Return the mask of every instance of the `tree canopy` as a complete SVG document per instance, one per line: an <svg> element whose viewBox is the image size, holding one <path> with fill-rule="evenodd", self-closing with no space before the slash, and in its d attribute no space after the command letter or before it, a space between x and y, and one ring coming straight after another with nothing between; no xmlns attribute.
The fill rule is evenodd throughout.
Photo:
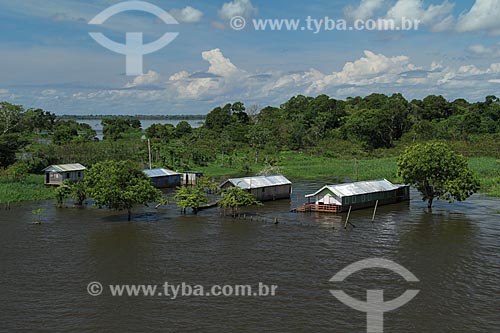
<svg viewBox="0 0 500 333"><path fill-rule="evenodd" d="M96 204L100 206L105 206L110 209L123 210L127 210L128 214L128 220L130 221L132 208L138 204L142 204L147 205L148 203L160 200L162 193L151 185L150 181L144 173L136 169L131 162L127 161L115 162L117 161L106 161L94 164L86 174L85 181L88 195L94 199Z"/></svg>
<svg viewBox="0 0 500 333"><path fill-rule="evenodd" d="M422 195L423 200L428 202L428 208L432 208L434 199L443 199L451 202L455 200L459 201L463 201L479 190L480 184L475 174L472 172L467 163L467 159L451 150L445 143L427 143L425 144L418 144L407 148L400 156L397 163L398 167L398 176L401 176L406 184L410 184L416 188Z"/></svg>
<svg viewBox="0 0 500 333"><path fill-rule="evenodd" d="M219 202L219 206L225 209L229 208L232 212L232 215L235 216L240 207L246 207L256 205L263 205L259 201L254 198L252 194L238 187L231 187L224 190L222 194L222 197Z"/></svg>

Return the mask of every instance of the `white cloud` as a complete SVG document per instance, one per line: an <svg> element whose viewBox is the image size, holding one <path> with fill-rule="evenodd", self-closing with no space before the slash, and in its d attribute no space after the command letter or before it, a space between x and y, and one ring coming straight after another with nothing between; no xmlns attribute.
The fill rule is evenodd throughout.
<svg viewBox="0 0 500 333"><path fill-rule="evenodd" d="M440 22L436 23L435 25L431 27L431 31L434 32L440 32L449 31L453 30L453 29L455 25L455 19L453 15L449 15Z"/></svg>
<svg viewBox="0 0 500 333"><path fill-rule="evenodd" d="M344 9L345 16L351 20L355 20L359 19L363 20L367 19L372 18L376 11L382 7L384 3L384 0L361 0L361 1L358 7L348 6Z"/></svg>
<svg viewBox="0 0 500 333"><path fill-rule="evenodd" d="M203 12L190 6L188 6L182 9L175 9L170 11L170 14L178 21L184 23L195 23L201 21L201 20L203 16Z"/></svg>
<svg viewBox="0 0 500 333"><path fill-rule="evenodd" d="M487 72L486 70L481 70L474 65L464 65L460 67L459 68L458 72L462 74L466 74L477 75L483 74Z"/></svg>
<svg viewBox="0 0 500 333"><path fill-rule="evenodd" d="M500 63L494 63L486 67L468 63L455 67L445 67L437 62L416 66L407 55L387 55L366 50L359 58L348 61L341 67L334 71L327 73L314 68L292 72L285 72L274 70L263 72L243 70L237 66L218 49L202 52L201 57L206 63L206 69L192 71L182 70L171 75L167 81L162 80L159 74L152 71L137 77L125 86L130 88L142 86L141 89L82 89L78 87L66 89L45 87L22 92L22 103L44 108L52 111L75 112L87 111L97 113L104 108L111 113L135 113L147 103L149 113L163 112L166 104L182 113L200 113L207 112L215 106L231 101L240 100L247 104L278 105L294 95L301 94L314 96L325 93L335 98L345 98L349 96L363 96L376 92L388 94L400 92L410 99L424 97L430 94L441 94L450 99L461 97L474 100L482 100L486 95L497 94L500 69ZM5 89L0 89L0 97L12 93ZM156 87L147 87L154 83ZM57 100L50 96L58 96Z"/></svg>
<svg viewBox="0 0 500 333"><path fill-rule="evenodd" d="M231 2L224 3L222 7L219 11L219 15L221 19L225 20L229 20L235 16L242 16L246 18L249 18L257 14L257 8L253 6L251 0L235 0Z"/></svg>
<svg viewBox="0 0 500 333"><path fill-rule="evenodd" d="M410 64L408 56L402 56L388 57L382 54L376 54L370 51L364 51L365 56L352 62L347 62L343 67L342 71L333 73L324 77L324 78L313 83L312 90L320 92L325 90L328 86L347 85L368 85L378 83L387 83L392 82L398 78L400 73L417 69L414 65Z"/></svg>
<svg viewBox="0 0 500 333"><path fill-rule="evenodd" d="M221 94L226 90L236 86L234 83L239 80L242 76L248 76L245 72L237 68L229 59L225 57L219 49L213 49L208 51L202 52L202 58L209 63L209 67L206 73L202 77L198 77L185 71L178 72L170 76L169 81L181 98L202 98L210 95Z"/></svg>
<svg viewBox="0 0 500 333"><path fill-rule="evenodd" d="M442 29L443 22L441 21L446 20L448 25L450 20L454 18L449 16L454 8L454 4L446 1L439 5L431 5L426 8L424 6L423 0L398 0L396 4L387 12L387 18L396 20L400 22L402 18L405 18L415 20L419 20L422 24L432 26Z"/></svg>
<svg viewBox="0 0 500 333"><path fill-rule="evenodd" d="M500 1L496 0L476 0L470 11L460 16L455 29L459 32L469 32L481 30L486 30L493 34L500 34L500 21L499 17L500 9Z"/></svg>
<svg viewBox="0 0 500 333"><path fill-rule="evenodd" d="M216 75L224 76L228 76L238 71L235 65L227 58L223 55L219 48L203 52L201 57L206 61L210 63L210 66L208 70L208 73Z"/></svg>
<svg viewBox="0 0 500 333"><path fill-rule="evenodd" d="M132 88L134 87L151 85L158 83L160 80L160 76L157 72L150 70L148 73L140 75L135 77L133 81L128 83L123 87L128 88Z"/></svg>
<svg viewBox="0 0 500 333"><path fill-rule="evenodd" d="M468 49L469 52L475 55L480 56L496 58L500 57L500 43L489 47L481 44L477 44L471 45Z"/></svg>

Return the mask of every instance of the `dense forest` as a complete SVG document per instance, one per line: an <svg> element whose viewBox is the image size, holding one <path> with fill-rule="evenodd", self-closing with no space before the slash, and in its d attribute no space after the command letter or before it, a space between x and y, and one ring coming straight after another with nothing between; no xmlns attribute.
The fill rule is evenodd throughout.
<svg viewBox="0 0 500 333"><path fill-rule="evenodd" d="M500 100L494 96L487 96L483 102L470 103L464 99L449 101L443 97L432 95L420 100L407 101L400 93L389 96L381 94L337 100L325 95L315 97L295 96L280 106L254 107L247 109L243 103L237 102L217 107L207 114L204 125L194 129L184 120L176 126L157 124L143 130L137 117L108 117L102 120L104 140L97 140L95 132L89 125L78 123L73 119L62 119L47 111L39 109L28 109L5 102L0 103L0 169L10 169L10 174L38 173L48 164L78 162L88 166L103 160L130 160L142 167L148 164L148 145L144 137L150 139L153 165L180 170L193 169L215 163L248 171L252 165L279 165L278 153L285 151L305 152L316 155L336 158L393 156L406 146L418 142L440 140L445 141L466 156L500 156Z"/></svg>

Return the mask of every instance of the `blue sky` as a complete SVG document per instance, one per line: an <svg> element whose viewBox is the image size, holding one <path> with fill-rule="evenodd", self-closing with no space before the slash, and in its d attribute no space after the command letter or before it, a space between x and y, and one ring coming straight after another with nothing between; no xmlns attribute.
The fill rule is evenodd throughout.
<svg viewBox="0 0 500 333"><path fill-rule="evenodd" d="M0 0L0 100L32 107L39 107L61 114L204 114L219 105L240 100L248 106L278 105L296 94L317 95L325 93L335 98L370 94L374 92L390 94L399 92L409 99L422 98L430 94L441 94L450 99L463 97L472 101L481 100L489 94L500 95L500 0L355 0L351 1L313 0L309 1L279 0L176 1L156 0L147 1L168 12L177 19L179 25L166 25L151 14L135 11L121 13L112 17L101 26L92 26L87 23L97 14L120 1L104 0L83 1L69 0ZM252 24L254 19L301 19L303 23L308 16L318 20L326 17L351 23L358 19L391 18L399 22L402 17L421 21L419 31L301 31L256 31ZM88 32L101 32L111 39L123 44L126 32L144 32L145 42L152 42L167 32L179 32L179 36L170 44L157 52L144 56L144 74L136 77L125 75L125 56L111 52L98 44L89 36ZM237 15L246 18L247 27L239 32L231 29L230 18Z"/></svg>

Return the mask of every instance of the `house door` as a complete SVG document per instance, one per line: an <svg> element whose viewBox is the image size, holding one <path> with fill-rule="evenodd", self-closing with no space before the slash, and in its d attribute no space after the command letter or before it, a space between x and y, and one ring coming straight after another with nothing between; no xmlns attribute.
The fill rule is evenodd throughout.
<svg viewBox="0 0 500 333"><path fill-rule="evenodd" d="M50 179L50 175L51 174L47 173L45 175L45 183L48 184Z"/></svg>

